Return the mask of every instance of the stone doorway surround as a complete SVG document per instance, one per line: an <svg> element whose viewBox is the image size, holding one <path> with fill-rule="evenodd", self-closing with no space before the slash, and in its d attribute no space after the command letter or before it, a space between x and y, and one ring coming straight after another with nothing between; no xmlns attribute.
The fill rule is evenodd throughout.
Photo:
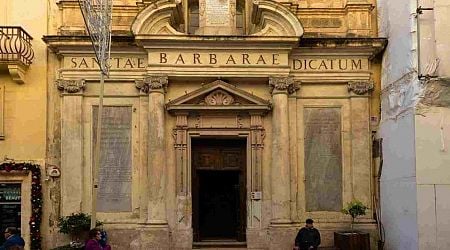
<svg viewBox="0 0 450 250"><path fill-rule="evenodd" d="M192 215L191 142L193 138L246 138L247 143L246 147L247 197L247 230L261 229L261 202L262 182L261 170L262 166L262 152L264 145L265 130L263 126L264 116L272 109L269 102L221 80L216 80L192 92L167 103L166 108L169 113L176 117L176 125L173 131L175 154L176 182L177 212L177 224L174 230L175 247L188 248L192 246Z"/></svg>

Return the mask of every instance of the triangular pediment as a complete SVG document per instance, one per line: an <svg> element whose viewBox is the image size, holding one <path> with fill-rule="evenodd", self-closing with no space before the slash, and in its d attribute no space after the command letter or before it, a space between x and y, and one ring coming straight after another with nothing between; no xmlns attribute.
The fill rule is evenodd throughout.
<svg viewBox="0 0 450 250"><path fill-rule="evenodd" d="M176 110L271 110L270 102L248 92L240 89L232 85L221 80L217 80L213 82L205 85L200 88L190 93L189 93L167 103L167 110L171 111Z"/></svg>

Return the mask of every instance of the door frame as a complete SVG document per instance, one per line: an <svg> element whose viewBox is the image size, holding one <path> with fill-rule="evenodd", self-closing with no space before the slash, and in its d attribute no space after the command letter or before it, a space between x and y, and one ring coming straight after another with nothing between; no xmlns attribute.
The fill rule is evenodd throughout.
<svg viewBox="0 0 450 250"><path fill-rule="evenodd" d="M234 141L240 141L239 149L241 150L243 161L239 169L196 169L192 167L191 176L192 184L192 190L191 194L192 200L192 220L193 238L194 242L198 242L202 241L200 234L199 218L199 214L200 201L199 197L200 193L194 193L196 192L200 192L200 181L197 171L206 171L227 172L231 171L238 172L238 182L240 186L238 199L240 211L238 217L240 223L240 227L236 234L235 240L241 242L246 242L247 216L247 197L248 199L247 190L247 181L248 177L247 173L248 159L247 154L248 138L223 136L217 137L219 136L205 136L203 137L193 137L199 141L204 141L206 145L208 141L220 140L225 141L225 140ZM192 137L191 140L191 144L190 161L192 166L194 148L192 145ZM224 240L232 240L233 238L228 239L224 238ZM230 145L230 149L234 146ZM222 147L226 149L226 146Z"/></svg>
<svg viewBox="0 0 450 250"><path fill-rule="evenodd" d="M176 210L175 233L187 236L186 246L192 245L193 241L192 206L192 165L191 156L192 140L198 138L239 138L246 139L246 230L246 235L262 228L262 205L265 194L262 188L263 178L262 174L264 143L265 138L264 117L265 113L261 112L241 113L233 113L219 114L223 118L239 122L242 126L231 127L215 126L205 127L208 122L216 118L218 114L201 113L196 113L182 111L173 113L176 118L176 123L173 129L173 141L175 166Z"/></svg>

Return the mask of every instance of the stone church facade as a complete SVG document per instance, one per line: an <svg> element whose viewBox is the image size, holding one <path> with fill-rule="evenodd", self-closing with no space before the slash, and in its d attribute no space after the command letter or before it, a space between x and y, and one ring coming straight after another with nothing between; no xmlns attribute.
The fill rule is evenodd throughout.
<svg viewBox="0 0 450 250"><path fill-rule="evenodd" d="M359 219L358 227L376 237L376 222L373 215L376 192L375 169L372 154L372 134L376 132L379 110L379 55L387 41L376 37L376 14L374 2L369 0L299 1L182 0L178 1L114 0L112 45L109 76L106 80L101 145L100 184L97 203L98 219L104 222L114 249L190 249L204 246L231 245L253 249L291 249L296 232L306 218L313 218L323 237L323 246L332 246L333 232L349 228L351 219L340 212L344 205L354 199L360 200L370 208L366 216ZM52 178L48 186L48 209L43 216L54 222L57 217L77 212L90 213L92 176L100 75L89 39L85 32L77 1L61 0L53 7L53 15L48 22L53 32L43 38L49 49L48 62L48 90L47 163L60 167L61 177ZM49 247L59 243L55 241L46 243Z"/></svg>

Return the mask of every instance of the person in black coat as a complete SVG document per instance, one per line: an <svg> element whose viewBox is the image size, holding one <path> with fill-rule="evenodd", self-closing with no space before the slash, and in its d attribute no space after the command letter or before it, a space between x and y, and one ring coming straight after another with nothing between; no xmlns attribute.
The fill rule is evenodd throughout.
<svg viewBox="0 0 450 250"><path fill-rule="evenodd" d="M311 219L307 219L305 227L301 228L298 233L295 239L295 248L293 249L300 250L317 250L321 242L320 235L319 231L315 228L314 229L313 222L315 222Z"/></svg>

